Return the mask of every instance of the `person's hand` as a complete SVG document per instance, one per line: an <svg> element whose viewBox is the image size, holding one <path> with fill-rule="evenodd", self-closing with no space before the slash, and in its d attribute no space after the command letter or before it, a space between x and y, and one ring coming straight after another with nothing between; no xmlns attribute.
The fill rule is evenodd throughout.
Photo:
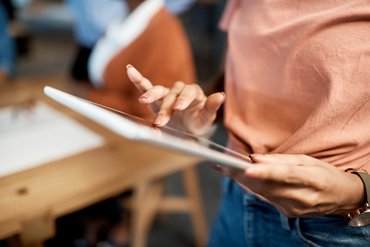
<svg viewBox="0 0 370 247"><path fill-rule="evenodd" d="M287 154L254 154L250 156L255 164L243 171L233 170L222 168L220 172L233 178L245 189L252 192L268 201L278 209L283 214L288 217L309 216L332 214L344 214L363 206L365 196L364 187L360 178L356 175L342 171L332 165L311 157L305 155Z"/></svg>
<svg viewBox="0 0 370 247"><path fill-rule="evenodd" d="M131 65L127 65L127 73L129 78L139 90L143 93L139 98L139 102L148 106L155 116L153 123L157 126L161 127L168 124L177 129L181 129L197 135L202 135L207 133L215 119L217 111L223 103L225 99L225 93L214 93L207 97L198 84L185 84L182 82L176 82L172 88L168 88L158 85L153 85L149 80L144 77Z"/></svg>

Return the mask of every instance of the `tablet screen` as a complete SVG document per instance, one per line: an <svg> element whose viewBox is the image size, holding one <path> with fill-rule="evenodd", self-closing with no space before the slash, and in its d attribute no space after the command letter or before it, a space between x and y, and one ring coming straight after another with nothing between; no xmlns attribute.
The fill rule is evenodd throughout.
<svg viewBox="0 0 370 247"><path fill-rule="evenodd" d="M154 126L152 122L146 119L123 112L116 109L111 108L107 106L96 103L88 100L82 99L83 100L108 110L117 114L127 119L140 125L143 125L153 129L153 130L159 134L162 132L167 134L178 138L196 143L200 145L205 146L215 151L224 153L239 159L241 159L249 163L252 163L249 157L219 144L209 140L203 137L197 136L188 132L178 130L174 128L167 126L160 127Z"/></svg>
<svg viewBox="0 0 370 247"><path fill-rule="evenodd" d="M45 94L60 103L72 109L117 133L127 138L140 141L186 153L211 160L218 163L236 168L243 169L250 165L251 161L249 157L220 145L205 138L201 137L166 126L160 127L153 126L152 122L142 118L102 105L80 98L50 87L44 87Z"/></svg>

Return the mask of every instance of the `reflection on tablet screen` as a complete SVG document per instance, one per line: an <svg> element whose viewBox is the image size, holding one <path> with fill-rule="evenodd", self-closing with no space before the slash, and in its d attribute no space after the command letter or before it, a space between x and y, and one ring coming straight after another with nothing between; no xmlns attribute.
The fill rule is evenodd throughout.
<svg viewBox="0 0 370 247"><path fill-rule="evenodd" d="M185 140L189 141L194 142L200 145L205 146L213 150L220 152L225 153L236 158L246 161L248 163L252 163L249 157L238 152L232 150L221 145L211 141L203 137L200 137L187 132L178 130L174 128L167 126L160 127L154 126L152 122L143 118L132 115L97 103L80 98L80 99L98 106L108 110L117 114L129 120L138 124L146 126L152 128L155 132L159 134L163 132L169 135Z"/></svg>

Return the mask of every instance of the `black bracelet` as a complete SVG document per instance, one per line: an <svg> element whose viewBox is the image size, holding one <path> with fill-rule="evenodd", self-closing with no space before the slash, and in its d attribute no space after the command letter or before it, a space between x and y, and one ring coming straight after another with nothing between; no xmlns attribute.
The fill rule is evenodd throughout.
<svg viewBox="0 0 370 247"><path fill-rule="evenodd" d="M358 169L350 168L345 170L345 172L349 172L354 174L358 176L361 180L364 186L365 192L365 203L361 208L351 212L347 214L347 219L350 226L358 227L365 226L370 224L370 202L369 204L370 196L370 175L368 174L366 170L360 168Z"/></svg>

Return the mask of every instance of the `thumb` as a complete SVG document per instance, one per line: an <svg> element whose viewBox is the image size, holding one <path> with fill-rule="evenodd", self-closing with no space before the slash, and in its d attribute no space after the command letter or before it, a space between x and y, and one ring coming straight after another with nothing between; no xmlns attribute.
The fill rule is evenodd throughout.
<svg viewBox="0 0 370 247"><path fill-rule="evenodd" d="M197 122L197 129L193 132L201 134L207 133L210 127L213 123L216 118L216 114L221 105L224 103L225 99L225 95L223 92L219 92L211 95L207 97L206 101L202 109L198 112L197 117L198 121Z"/></svg>
<svg viewBox="0 0 370 247"><path fill-rule="evenodd" d="M205 122L207 122L210 120L212 120L213 121L215 117L217 112L223 103L225 102L226 96L224 92L217 92L219 93L210 94L212 95L208 96L206 101L205 106L202 113L202 117Z"/></svg>

